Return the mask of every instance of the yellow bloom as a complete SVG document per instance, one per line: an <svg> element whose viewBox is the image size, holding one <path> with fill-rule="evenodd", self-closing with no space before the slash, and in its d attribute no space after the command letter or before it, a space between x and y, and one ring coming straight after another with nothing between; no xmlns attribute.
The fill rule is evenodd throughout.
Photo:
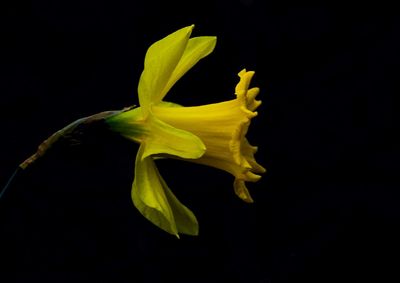
<svg viewBox="0 0 400 283"><path fill-rule="evenodd" d="M175 32L152 45L147 51L144 69L139 82L138 91L140 107L113 116L107 120L111 129L140 144L135 165L135 177L132 188L132 198L135 205L144 216L160 228L176 236L180 233L198 235L198 223L193 213L176 198L160 175L154 163L154 157L167 157L183 159L219 168L228 172L235 176L234 186L236 194L245 201L252 202L251 197L245 185L246 181L257 181L261 176L254 174L265 172L264 168L257 163L254 158L256 147L251 146L245 137L251 119L258 113L253 111L262 103L254 98L259 92L258 88L248 88L254 72L244 70L239 73L240 81L235 89L236 99L224 102L201 106L185 107L172 103L161 101L177 80L201 59L211 53L215 46L216 37L197 37L189 39L193 26L189 26Z"/></svg>

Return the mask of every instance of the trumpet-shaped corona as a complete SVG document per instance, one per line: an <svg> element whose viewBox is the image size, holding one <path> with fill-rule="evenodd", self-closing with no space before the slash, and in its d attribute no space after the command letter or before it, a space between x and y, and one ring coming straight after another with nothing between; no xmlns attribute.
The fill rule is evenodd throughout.
<svg viewBox="0 0 400 283"><path fill-rule="evenodd" d="M140 144L135 165L135 176L132 188L132 198L135 205L146 218L162 229L177 236L181 233L192 235L198 235L198 224L195 215L175 197L155 166L154 157L161 155L190 161L218 168L230 173L235 177L234 188L237 195L246 202L253 202L244 182L254 182L260 179L259 173L265 172L264 168L255 161L254 154L258 148L250 145L245 137L252 118L257 115L256 108L262 103L255 98L259 92L259 88L248 88L254 72L243 70L239 73L240 80L235 89L235 98L229 101L199 106L185 107L162 100L177 80L201 59L211 53L215 46L216 37L189 37L194 26L189 26L173 33L152 45L147 51L144 69L139 82L138 91L140 107L125 111L106 119L111 129Z"/></svg>
<svg viewBox="0 0 400 283"><path fill-rule="evenodd" d="M218 168L226 171L235 176L234 187L236 194L245 201L252 202L252 199L245 185L245 181L255 182L262 177L254 173L265 173L265 169L255 161L254 156L257 148L249 144L245 136L249 127L251 119L258 114L254 110L262 103L254 99L260 90L257 88L248 89L252 77L254 73L243 70L239 73L240 81L236 88L236 98L228 101L206 105L189 107L166 107L162 104L153 106L153 113L161 120L177 128L185 130L194 134L204 142L206 149L205 154L198 158L190 161Z"/></svg>

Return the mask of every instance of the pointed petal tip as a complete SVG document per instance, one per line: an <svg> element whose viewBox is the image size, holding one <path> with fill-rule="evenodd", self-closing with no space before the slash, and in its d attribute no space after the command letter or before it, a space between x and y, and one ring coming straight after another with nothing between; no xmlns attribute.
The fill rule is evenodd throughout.
<svg viewBox="0 0 400 283"><path fill-rule="evenodd" d="M249 203L254 203L254 201L250 195L239 195L239 196L244 202Z"/></svg>
<svg viewBox="0 0 400 283"><path fill-rule="evenodd" d="M234 190L237 196L244 201L248 203L252 203L254 202L245 184L245 181L240 179L235 179L234 184Z"/></svg>
<svg viewBox="0 0 400 283"><path fill-rule="evenodd" d="M191 25L190 25L182 29L186 29L188 34L191 34L193 30L195 27L195 25L193 24Z"/></svg>

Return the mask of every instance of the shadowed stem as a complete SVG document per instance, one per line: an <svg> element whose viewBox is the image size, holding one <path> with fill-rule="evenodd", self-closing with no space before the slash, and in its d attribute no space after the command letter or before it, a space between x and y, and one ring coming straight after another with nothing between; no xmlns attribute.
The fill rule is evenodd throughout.
<svg viewBox="0 0 400 283"><path fill-rule="evenodd" d="M0 193L0 199L5 193L10 186L10 185L17 175L17 173L25 169L32 164L41 157L57 142L61 139L68 140L71 144L78 143L85 129L85 126L90 125L97 122L101 122L110 117L119 113L130 110L133 106L132 107L128 107L121 110L107 111L102 112L86 117L77 120L58 131L52 135L47 139L40 144L36 152L19 165L12 175L9 179L7 183L3 188Z"/></svg>
<svg viewBox="0 0 400 283"><path fill-rule="evenodd" d="M19 165L20 168L25 169L33 163L39 158L43 156L54 144L62 138L69 140L73 143L78 143L83 130L82 127L98 122L104 121L107 118L116 114L117 114L127 110L125 109L121 110L113 111L106 111L95 114L87 117L81 118L73 122L60 130L56 132L47 139L40 144L36 152Z"/></svg>

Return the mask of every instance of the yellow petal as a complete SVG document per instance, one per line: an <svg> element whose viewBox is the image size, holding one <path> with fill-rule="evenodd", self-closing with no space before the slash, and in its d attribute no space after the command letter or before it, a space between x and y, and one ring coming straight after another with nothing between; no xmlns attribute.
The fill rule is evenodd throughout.
<svg viewBox="0 0 400 283"><path fill-rule="evenodd" d="M172 209L178 232L189 235L198 235L198 223L196 218L192 211L191 211L179 201L169 188L161 176L159 174L160 181L164 188L166 196Z"/></svg>
<svg viewBox="0 0 400 283"><path fill-rule="evenodd" d="M174 84L190 69L200 60L210 54L214 50L216 43L216 37L202 36L204 37L197 37L189 39L189 41L181 59L175 68L169 80L161 94L160 100L164 98L164 97Z"/></svg>
<svg viewBox="0 0 400 283"><path fill-rule="evenodd" d="M198 226L197 221L193 213L186 207L180 203L167 186L165 182L160 175L151 157L142 158L144 150L142 145L136 157L135 170L135 177L132 188L132 199L134 204L141 213L145 217L154 224L165 231L178 237L178 232L194 235L198 234Z"/></svg>
<svg viewBox="0 0 400 283"><path fill-rule="evenodd" d="M188 42L192 30L194 26L193 25L181 29L154 43L148 50L145 58L144 69L140 78L138 89L139 99L140 105L145 113L146 113L151 102L159 102L162 92L169 80L171 75L182 56Z"/></svg>
<svg viewBox="0 0 400 283"><path fill-rule="evenodd" d="M174 218L166 196L159 180L157 170L153 161L150 157L142 159L143 150L143 146L141 146L137 155L135 165L135 178L133 184L131 193L134 204L143 215L155 225L171 234L177 235L177 230Z"/></svg>
<svg viewBox="0 0 400 283"><path fill-rule="evenodd" d="M155 115L149 114L147 123L149 127L149 135L143 142L144 150L142 159L151 155L164 154L175 156L187 159L196 159L202 156L206 150L204 143L195 135L187 131L173 127L154 116Z"/></svg>

